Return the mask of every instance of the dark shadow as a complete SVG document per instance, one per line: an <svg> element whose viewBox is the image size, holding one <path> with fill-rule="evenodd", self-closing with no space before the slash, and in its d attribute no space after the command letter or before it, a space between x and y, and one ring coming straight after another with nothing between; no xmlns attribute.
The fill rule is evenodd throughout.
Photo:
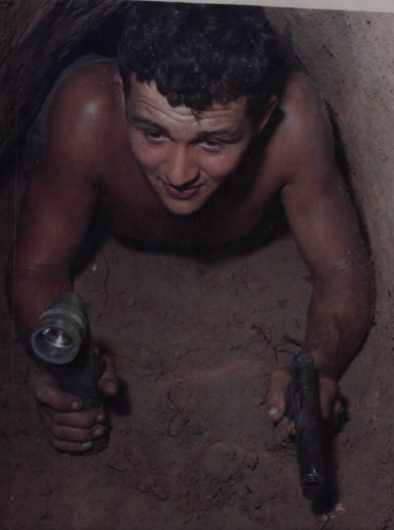
<svg viewBox="0 0 394 530"><path fill-rule="evenodd" d="M366 223L358 206L356 197L353 189L351 180L352 168L348 160L345 148L343 142L341 132L335 117L336 113L330 104L325 100L326 109L327 108L332 129L334 141L336 161L346 186L346 188L355 206L357 215L359 220L361 234L365 248L369 256L371 256L371 248L369 235L367 230Z"/></svg>
<svg viewBox="0 0 394 530"><path fill-rule="evenodd" d="M149 253L174 254L182 256L188 256L203 261L222 261L236 255L246 255L255 251L263 246L267 246L273 241L282 237L288 233L288 225L283 206L278 195L271 203L264 216L253 229L246 234L226 243L208 246L187 244L180 245L168 243L157 243L146 241L141 241L128 238L117 238L125 247L134 251Z"/></svg>
<svg viewBox="0 0 394 530"><path fill-rule="evenodd" d="M132 406L127 383L124 379L122 379L117 372L118 380L118 391L116 395L112 397L105 397L104 400L105 404L104 406L105 410L115 413L116 415L127 416L132 413ZM103 341L95 342L101 354L114 359L115 357L114 353L108 343Z"/></svg>
<svg viewBox="0 0 394 530"><path fill-rule="evenodd" d="M330 122L332 129L334 141L335 153L336 160L342 176L344 180L350 194L353 198L354 196L351 187L350 177L351 173L351 167L347 158L346 152L344 147L342 138L340 130L335 118L336 113L329 103L325 100L326 109L327 107Z"/></svg>

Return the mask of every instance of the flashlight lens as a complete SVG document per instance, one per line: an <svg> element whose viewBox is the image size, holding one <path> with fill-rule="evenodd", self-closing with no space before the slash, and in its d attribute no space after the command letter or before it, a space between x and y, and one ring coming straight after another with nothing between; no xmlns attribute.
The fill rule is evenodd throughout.
<svg viewBox="0 0 394 530"><path fill-rule="evenodd" d="M57 328L47 328L42 332L46 342L54 346L59 348L66 347L70 346L73 342L71 337L67 333L61 329Z"/></svg>

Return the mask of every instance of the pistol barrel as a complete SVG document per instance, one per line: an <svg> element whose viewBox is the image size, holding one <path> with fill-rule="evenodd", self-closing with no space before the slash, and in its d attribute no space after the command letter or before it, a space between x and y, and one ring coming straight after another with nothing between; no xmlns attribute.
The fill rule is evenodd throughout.
<svg viewBox="0 0 394 530"><path fill-rule="evenodd" d="M291 368L291 381L293 409L296 432L296 443L301 485L304 497L311 500L316 498L325 481L325 470L319 406L319 399L313 357L303 352L294 356Z"/></svg>

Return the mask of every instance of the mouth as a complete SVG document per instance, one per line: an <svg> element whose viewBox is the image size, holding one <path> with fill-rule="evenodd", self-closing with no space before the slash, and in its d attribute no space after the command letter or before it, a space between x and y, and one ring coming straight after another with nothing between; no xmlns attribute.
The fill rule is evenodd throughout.
<svg viewBox="0 0 394 530"><path fill-rule="evenodd" d="M195 186L188 188L184 190L180 190L175 187L164 182L163 183L164 188L169 195L174 198L180 200L187 200L197 195L201 186Z"/></svg>

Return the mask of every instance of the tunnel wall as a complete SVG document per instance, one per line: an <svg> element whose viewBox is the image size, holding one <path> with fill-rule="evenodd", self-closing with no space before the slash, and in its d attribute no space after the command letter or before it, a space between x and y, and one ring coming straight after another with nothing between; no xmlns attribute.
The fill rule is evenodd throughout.
<svg viewBox="0 0 394 530"><path fill-rule="evenodd" d="M349 177L355 200L368 233L376 271L377 285L377 321L380 325L380 332L389 336L393 313L393 306L391 301L394 263L393 233L394 229L394 141L393 136L394 88L394 57L392 51L394 39L394 13L377 13L267 8L267 15L274 26L294 48L310 74L319 87L332 112L339 129L349 168Z"/></svg>

